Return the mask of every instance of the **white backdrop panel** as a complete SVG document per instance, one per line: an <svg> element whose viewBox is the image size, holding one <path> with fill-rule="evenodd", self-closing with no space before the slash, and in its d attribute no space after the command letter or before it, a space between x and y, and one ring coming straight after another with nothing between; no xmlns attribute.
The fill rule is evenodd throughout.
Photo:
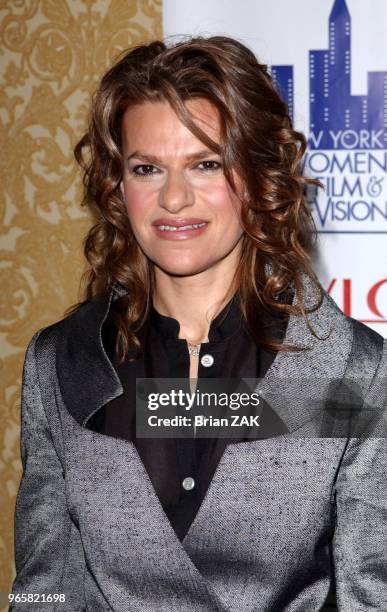
<svg viewBox="0 0 387 612"><path fill-rule="evenodd" d="M244 0L240 3L233 0L163 0L164 36L178 39L182 35L221 35L234 36L251 47L260 60L272 66L286 66L291 69L291 88L286 92L293 98L293 115L295 127L303 131L309 140L310 146L305 168L308 174L320 177L326 187L311 202L320 236L319 256L315 263L320 280L347 314L357 318L387 337L387 47L387 0L291 0Z"/></svg>

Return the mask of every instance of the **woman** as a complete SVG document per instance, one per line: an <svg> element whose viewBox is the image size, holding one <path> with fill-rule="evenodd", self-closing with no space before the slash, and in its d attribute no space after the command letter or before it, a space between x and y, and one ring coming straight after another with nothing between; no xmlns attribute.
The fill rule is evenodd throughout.
<svg viewBox="0 0 387 612"><path fill-rule="evenodd" d="M234 38L192 38L168 47L160 40L128 52L105 74L94 97L89 130L75 150L85 173L86 199L97 219L84 244L89 267L84 301L62 320L35 333L27 350L23 381L22 424L23 475L16 506L16 575L12 593L63 594L66 601L50 605L56 610L169 611L297 611L386 609L386 453L380 415L385 402L386 360L381 336L344 315L320 286L309 264L314 228L304 192L310 180L300 174L305 138L293 129L284 103L280 98L264 65L258 63L252 52ZM255 435L202 436L198 435L141 437L136 430L136 382L138 378L180 379L210 383L216 379L236 381L260 379L261 427ZM30 609L52 609L46 603Z"/></svg>

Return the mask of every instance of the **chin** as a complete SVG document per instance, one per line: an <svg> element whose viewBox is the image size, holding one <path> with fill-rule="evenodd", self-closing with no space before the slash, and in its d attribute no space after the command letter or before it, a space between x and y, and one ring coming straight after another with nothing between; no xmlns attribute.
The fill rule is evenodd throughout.
<svg viewBox="0 0 387 612"><path fill-rule="evenodd" d="M178 254L173 260L154 260L154 264L163 271L168 274L172 276L192 276L198 274L211 267L211 264L208 262L200 262L184 261L184 259L178 260Z"/></svg>

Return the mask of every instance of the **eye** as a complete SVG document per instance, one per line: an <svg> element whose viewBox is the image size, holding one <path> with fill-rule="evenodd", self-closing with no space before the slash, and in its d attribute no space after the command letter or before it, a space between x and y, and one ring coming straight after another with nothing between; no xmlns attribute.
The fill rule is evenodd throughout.
<svg viewBox="0 0 387 612"><path fill-rule="evenodd" d="M157 170L154 165L148 164L140 164L142 165L137 165L132 168L131 171L134 174L138 176L143 177L151 176L157 173L158 172L152 172L152 168Z"/></svg>
<svg viewBox="0 0 387 612"><path fill-rule="evenodd" d="M215 171L221 168L221 163L214 160L207 160L200 162L198 165L198 167L204 164L205 166L204 168L200 168L200 169L205 171L206 172L210 171Z"/></svg>

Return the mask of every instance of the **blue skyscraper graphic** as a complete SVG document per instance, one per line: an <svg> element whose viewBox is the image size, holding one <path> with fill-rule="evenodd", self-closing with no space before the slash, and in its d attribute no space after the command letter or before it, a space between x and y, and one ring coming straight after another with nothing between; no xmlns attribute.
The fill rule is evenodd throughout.
<svg viewBox="0 0 387 612"><path fill-rule="evenodd" d="M293 121L294 103L294 95L293 84L294 80L293 73L293 66L289 65L285 65L281 66L277 65L271 67L271 74L278 90L281 95L282 99L287 103L289 115Z"/></svg>
<svg viewBox="0 0 387 612"><path fill-rule="evenodd" d="M309 54L310 112L310 129L309 148L314 149L387 149L387 71L368 72L368 90L366 95L351 95L351 17L345 0L335 0L329 18L329 49L311 50ZM272 72L283 98L287 101L293 112L293 75L291 66L272 66ZM337 137L341 131L341 140Z"/></svg>

